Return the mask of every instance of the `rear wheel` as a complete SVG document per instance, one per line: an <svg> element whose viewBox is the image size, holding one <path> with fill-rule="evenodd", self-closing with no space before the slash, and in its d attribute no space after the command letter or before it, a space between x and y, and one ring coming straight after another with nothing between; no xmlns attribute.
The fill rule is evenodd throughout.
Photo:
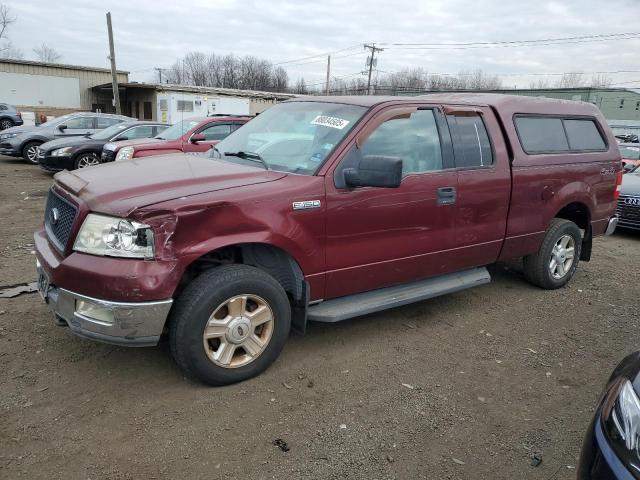
<svg viewBox="0 0 640 480"><path fill-rule="evenodd" d="M32 164L38 164L38 159L37 159L40 143L41 142L29 142L25 144L22 150L22 155L23 159Z"/></svg>
<svg viewBox="0 0 640 480"><path fill-rule="evenodd" d="M526 279L531 283L544 289L554 289L564 286L573 276L577 268L581 251L582 239L580 230L576 224L568 220L556 218L551 222L538 253L524 258L524 271Z"/></svg>
<svg viewBox="0 0 640 480"><path fill-rule="evenodd" d="M246 380L263 372L279 355L289 334L291 318L290 304L282 286L272 277L263 271L246 265L227 265L204 272L185 288L176 301L169 322L169 332L171 351L178 365L189 375L207 384L222 385Z"/></svg>
<svg viewBox="0 0 640 480"><path fill-rule="evenodd" d="M76 159L73 166L77 169L85 168L97 165L101 163L100 158L94 153L85 153L79 155Z"/></svg>
<svg viewBox="0 0 640 480"><path fill-rule="evenodd" d="M4 130L10 128L14 126L14 122L12 120L8 119L3 119L1 120L0 121L0 130Z"/></svg>

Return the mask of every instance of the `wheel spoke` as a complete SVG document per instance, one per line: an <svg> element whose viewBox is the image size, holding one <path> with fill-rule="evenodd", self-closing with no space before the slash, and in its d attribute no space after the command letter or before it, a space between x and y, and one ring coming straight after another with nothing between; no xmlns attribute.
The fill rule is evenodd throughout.
<svg viewBox="0 0 640 480"><path fill-rule="evenodd" d="M215 360L224 365L230 365L234 354L236 350L237 346L233 344L225 342L221 342L220 345L214 355Z"/></svg>
<svg viewBox="0 0 640 480"><path fill-rule="evenodd" d="M571 239L571 237L567 235L563 237L562 236L561 243L560 241L562 248L566 249Z"/></svg>
<svg viewBox="0 0 640 480"><path fill-rule="evenodd" d="M205 339L224 337L227 328L226 325L216 322L210 321L205 329L204 334Z"/></svg>
<svg viewBox="0 0 640 480"><path fill-rule="evenodd" d="M252 327L254 328L267 322L272 320L271 310L265 305L261 305L253 311L246 314L246 316L250 319Z"/></svg>
<svg viewBox="0 0 640 480"><path fill-rule="evenodd" d="M552 273L555 273L556 268L557 264L555 257L552 257L551 262L550 260L549 268Z"/></svg>
<svg viewBox="0 0 640 480"><path fill-rule="evenodd" d="M264 346L264 342L255 334L251 334L242 344L243 348L248 355L252 357L256 355L261 351Z"/></svg>
<svg viewBox="0 0 640 480"><path fill-rule="evenodd" d="M574 255L575 251L573 247L570 247L565 250L566 255L566 259L569 260L574 258Z"/></svg>
<svg viewBox="0 0 640 480"><path fill-rule="evenodd" d="M247 296L239 296L231 299L227 304L229 315L233 317L238 317L243 316L246 312L246 308Z"/></svg>
<svg viewBox="0 0 640 480"><path fill-rule="evenodd" d="M564 262L558 262L557 265L557 275L560 277L564 276L565 274Z"/></svg>

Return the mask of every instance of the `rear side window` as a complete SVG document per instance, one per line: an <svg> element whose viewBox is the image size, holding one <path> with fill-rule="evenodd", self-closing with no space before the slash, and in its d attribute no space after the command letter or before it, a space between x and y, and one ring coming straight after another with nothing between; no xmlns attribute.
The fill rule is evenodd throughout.
<svg viewBox="0 0 640 480"><path fill-rule="evenodd" d="M594 121L590 119L584 119L549 117L538 116L534 117L518 116L515 120L515 125L523 150L528 154L563 153L576 153L588 151L603 151L607 148L604 140Z"/></svg>
<svg viewBox="0 0 640 480"><path fill-rule="evenodd" d="M563 120L569 144L570 150L602 150L606 149L605 143L593 120L565 119L567 120Z"/></svg>
<svg viewBox="0 0 640 480"><path fill-rule="evenodd" d="M489 166L493 164L493 156L491 144L483 121L480 115L475 114L469 116L447 115L447 119L452 136L455 161L456 168L469 168Z"/></svg>
<svg viewBox="0 0 640 480"><path fill-rule="evenodd" d="M562 119L558 118L530 117L517 117L515 120L517 131L524 151L531 154L538 153L561 152L569 152L569 147L562 123Z"/></svg>

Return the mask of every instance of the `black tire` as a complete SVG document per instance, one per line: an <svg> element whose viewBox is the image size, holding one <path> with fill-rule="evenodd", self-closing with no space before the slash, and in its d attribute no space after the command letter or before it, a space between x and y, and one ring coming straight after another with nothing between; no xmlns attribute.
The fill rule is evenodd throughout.
<svg viewBox="0 0 640 480"><path fill-rule="evenodd" d="M582 241L581 232L577 225L569 220L554 218L551 223L546 233L539 251L535 254L524 257L524 270L525 278L532 284L545 289L556 289L565 285L573 276L577 268L581 252ZM566 235L572 237L574 242L573 261L570 266L560 278L556 278L552 273L550 268L553 252L557 242Z"/></svg>
<svg viewBox="0 0 640 480"><path fill-rule="evenodd" d="M38 165L37 155L37 151L42 142L32 141L28 142L23 146L21 154L23 159L29 163L36 165ZM35 155L32 153L35 152Z"/></svg>
<svg viewBox="0 0 640 480"><path fill-rule="evenodd" d="M91 166L97 165L101 163L100 157L96 154L92 152L86 152L80 154L75 158L74 163L74 169L85 168Z"/></svg>
<svg viewBox="0 0 640 480"><path fill-rule="evenodd" d="M234 264L211 269L201 274L186 287L175 302L169 318L169 341L172 354L179 367L189 376L209 385L224 385L239 382L253 377L263 372L273 363L280 353L289 335L291 320L291 307L287 296L281 285L272 277L260 269L246 265ZM219 366L209 359L203 343L203 333L209 318L216 309L227 300L235 296L244 294L257 295L266 301L273 313L273 329L270 338L263 351L248 364L234 368Z"/></svg>
<svg viewBox="0 0 640 480"><path fill-rule="evenodd" d="M5 118L5 119L0 120L0 131L3 130L10 128L14 126L14 122L10 119Z"/></svg>

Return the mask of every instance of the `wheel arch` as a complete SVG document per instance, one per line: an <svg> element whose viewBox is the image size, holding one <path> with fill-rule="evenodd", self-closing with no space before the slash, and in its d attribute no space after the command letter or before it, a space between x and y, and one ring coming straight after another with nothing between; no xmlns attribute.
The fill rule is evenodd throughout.
<svg viewBox="0 0 640 480"><path fill-rule="evenodd" d="M309 300L309 285L299 264L294 257L282 248L273 244L260 242L244 242L225 245L214 249L194 259L185 269L179 282L174 296L178 295L183 288L204 271L223 265L234 264L241 264L253 266L262 270L278 281L289 297L292 309L292 328L303 334L306 328L306 311Z"/></svg>
<svg viewBox="0 0 640 480"><path fill-rule="evenodd" d="M589 261L591 256L592 244L591 211L588 205L584 202L579 200L568 203L559 210L554 216L554 218L559 218L571 221L584 231L582 242L582 246L580 260L585 261Z"/></svg>

